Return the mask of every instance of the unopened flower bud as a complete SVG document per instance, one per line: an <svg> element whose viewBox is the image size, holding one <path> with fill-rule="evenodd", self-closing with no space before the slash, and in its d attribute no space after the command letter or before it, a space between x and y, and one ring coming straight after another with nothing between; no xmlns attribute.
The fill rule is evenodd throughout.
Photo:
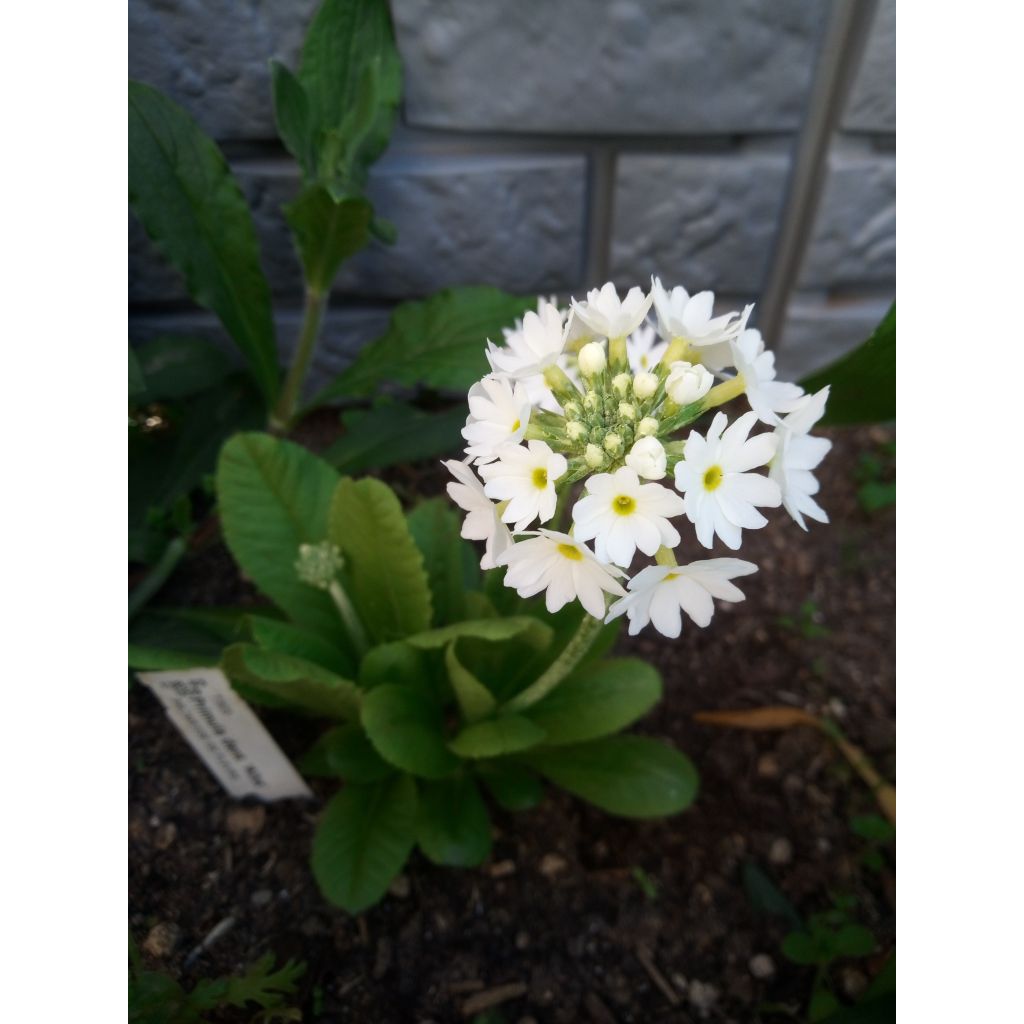
<svg viewBox="0 0 1024 1024"><path fill-rule="evenodd" d="M636 411L634 406L628 402L621 402L618 407L618 414L621 419L628 420L634 420L636 416Z"/></svg>
<svg viewBox="0 0 1024 1024"><path fill-rule="evenodd" d="M601 372L606 368L607 362L603 344L599 342L588 342L579 352L578 361L579 371L586 377L591 377Z"/></svg>
<svg viewBox="0 0 1024 1024"><path fill-rule="evenodd" d="M600 468L606 462L604 452L595 444L591 443L585 448L584 458L588 466L592 468Z"/></svg>
<svg viewBox="0 0 1024 1024"><path fill-rule="evenodd" d="M584 408L589 412L595 412L600 408L601 402L600 396L595 392L588 392L584 395L583 404Z"/></svg>
<svg viewBox="0 0 1024 1024"><path fill-rule="evenodd" d="M328 540L317 544L300 543L298 558L295 563L295 569L300 581L326 591L345 562L339 548Z"/></svg>
<svg viewBox="0 0 1024 1024"><path fill-rule="evenodd" d="M570 421L566 427L566 434L569 439L573 441L578 441L586 437L588 432L584 424L577 421Z"/></svg>
<svg viewBox="0 0 1024 1024"><path fill-rule="evenodd" d="M657 433L659 426L659 421L652 417L644 417L637 426L637 433L641 436L651 436Z"/></svg>
<svg viewBox="0 0 1024 1024"><path fill-rule="evenodd" d="M613 456L620 454L623 448L622 437L618 434L613 432L606 435L603 443L606 451Z"/></svg>
<svg viewBox="0 0 1024 1024"><path fill-rule="evenodd" d="M629 392L632 383L632 379L628 373L623 372L618 374L613 378L612 383L613 388L619 396L624 398Z"/></svg>
<svg viewBox="0 0 1024 1024"><path fill-rule="evenodd" d="M704 397L712 387L714 382L712 375L705 367L699 364L695 365L682 361L678 361L671 364L665 387L668 395L676 404L683 406L693 403Z"/></svg>
<svg viewBox="0 0 1024 1024"><path fill-rule="evenodd" d="M644 400L650 397L656 392L658 385L658 378L655 374L644 371L637 374L633 380L633 392L638 399Z"/></svg>
<svg viewBox="0 0 1024 1024"><path fill-rule="evenodd" d="M635 443L625 459L626 465L644 479L657 480L665 478L667 466L667 457L664 447L656 438L648 436L642 438Z"/></svg>
<svg viewBox="0 0 1024 1024"><path fill-rule="evenodd" d="M580 418L582 410L577 402L573 401L568 401L563 407L565 417L569 420L575 420Z"/></svg>

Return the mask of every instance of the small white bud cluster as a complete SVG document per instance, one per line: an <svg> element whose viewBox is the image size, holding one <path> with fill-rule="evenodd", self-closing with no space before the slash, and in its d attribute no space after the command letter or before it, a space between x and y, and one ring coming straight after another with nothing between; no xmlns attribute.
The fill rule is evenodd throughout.
<svg viewBox="0 0 1024 1024"><path fill-rule="evenodd" d="M339 548L328 540L315 544L304 543L299 546L298 557L295 563L295 569L300 581L323 590L328 589L344 565L344 559Z"/></svg>

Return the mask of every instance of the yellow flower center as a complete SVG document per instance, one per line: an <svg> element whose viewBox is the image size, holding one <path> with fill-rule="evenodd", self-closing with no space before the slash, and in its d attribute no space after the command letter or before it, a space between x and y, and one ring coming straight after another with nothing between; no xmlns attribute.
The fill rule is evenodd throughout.
<svg viewBox="0 0 1024 1024"><path fill-rule="evenodd" d="M612 500L612 509L618 514L624 516L630 515L635 511L636 503L635 499L627 495L619 495Z"/></svg>
<svg viewBox="0 0 1024 1024"><path fill-rule="evenodd" d="M564 543L560 543L557 549L564 557L570 560L577 561L583 560L583 555L577 547L573 545Z"/></svg>
<svg viewBox="0 0 1024 1024"><path fill-rule="evenodd" d="M705 489L710 492L716 490L720 485L723 479L723 472L720 466L715 466L709 467L704 476L703 481Z"/></svg>
<svg viewBox="0 0 1024 1024"><path fill-rule="evenodd" d="M546 488L548 483L548 476L546 468L542 468L538 467L533 470L532 475L532 481L535 487L542 490Z"/></svg>
<svg viewBox="0 0 1024 1024"><path fill-rule="evenodd" d="M663 582L671 581L679 577L679 573L671 572L665 576Z"/></svg>
<svg viewBox="0 0 1024 1024"><path fill-rule="evenodd" d="M512 425L511 430L513 432L517 431L521 425L521 420L517 418Z"/></svg>

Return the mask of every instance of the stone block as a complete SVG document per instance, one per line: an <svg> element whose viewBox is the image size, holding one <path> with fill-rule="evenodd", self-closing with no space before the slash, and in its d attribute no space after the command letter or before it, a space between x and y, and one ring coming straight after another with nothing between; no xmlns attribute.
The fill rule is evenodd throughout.
<svg viewBox="0 0 1024 1024"><path fill-rule="evenodd" d="M842 125L845 130L877 133L895 133L896 127L896 0L881 0L869 38L862 63L854 82Z"/></svg>

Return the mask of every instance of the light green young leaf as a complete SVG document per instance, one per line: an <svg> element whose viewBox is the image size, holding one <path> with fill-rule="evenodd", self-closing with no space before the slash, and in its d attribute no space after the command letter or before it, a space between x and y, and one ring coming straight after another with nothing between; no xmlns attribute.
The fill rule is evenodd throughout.
<svg viewBox="0 0 1024 1024"><path fill-rule="evenodd" d="M346 639L340 628L334 642L329 641L317 634L290 623L257 615L252 615L246 620L254 642L262 648L296 656L315 663L345 678L353 678L356 673L356 662L351 651L346 649Z"/></svg>
<svg viewBox="0 0 1024 1024"><path fill-rule="evenodd" d="M557 785L610 813L633 818L659 817L674 814L688 807L696 795L698 780L697 771L687 757L670 746L649 738L636 736L614 736L579 745L534 750L522 756L525 762Z"/></svg>
<svg viewBox="0 0 1024 1024"><path fill-rule="evenodd" d="M426 681L427 677L424 655L401 641L396 641L372 647L362 659L359 668L359 682L363 688L370 689L383 684L403 684L416 686Z"/></svg>
<svg viewBox="0 0 1024 1024"><path fill-rule="evenodd" d="M445 663L449 679L461 710L463 718L467 723L473 723L493 713L497 706L497 702L494 696L475 676L462 666L458 659L454 640L445 650Z"/></svg>
<svg viewBox="0 0 1024 1024"><path fill-rule="evenodd" d="M220 665L231 681L265 694L312 714L341 719L358 719L362 695L356 685L319 665L296 656L263 649L250 644L235 644L225 649Z"/></svg>
<svg viewBox="0 0 1024 1024"><path fill-rule="evenodd" d="M447 750L441 707L423 690L407 686L389 684L376 687L365 694L363 699L361 721L372 744L383 758L400 769L423 778L441 778L458 768L458 760Z"/></svg>
<svg viewBox="0 0 1024 1024"><path fill-rule="evenodd" d="M519 638L521 643L530 650L543 650L551 638L551 629L545 623L527 616L509 616L504 618L467 620L406 637L405 642L415 648L423 650L440 649L455 639L476 639L493 642L499 642Z"/></svg>
<svg viewBox="0 0 1024 1024"><path fill-rule="evenodd" d="M636 721L658 702L662 693L661 679L654 668L639 659L628 658L603 661L577 671L527 712L529 718L544 729L547 735L545 743L552 746L584 742L617 732Z"/></svg>
<svg viewBox="0 0 1024 1024"><path fill-rule="evenodd" d="M300 581L294 567L300 543L318 543L326 538L331 500L338 478L336 472L326 463L299 446L264 434L251 433L234 436L223 446L217 469L217 494L224 537L231 552L245 574L295 622L330 640L339 635L340 617L327 594Z"/></svg>
<svg viewBox="0 0 1024 1024"><path fill-rule="evenodd" d="M322 294L328 292L342 263L368 244L372 207L364 198L347 198L336 202L322 185L313 184L305 187L295 201L285 207L285 215L292 232L304 269L308 287Z"/></svg>
<svg viewBox="0 0 1024 1024"><path fill-rule="evenodd" d="M320 737L299 762L299 769L305 775L327 777L338 777L352 783L366 783L380 781L394 774L396 770L378 755L359 723L349 723L331 729Z"/></svg>
<svg viewBox="0 0 1024 1024"><path fill-rule="evenodd" d="M162 254L183 274L187 288L197 303L215 312L243 354L268 406L274 401L280 382L269 288L261 268L257 238L248 206L220 151L184 110L153 88L137 82L129 82L129 199L135 213Z"/></svg>
<svg viewBox="0 0 1024 1024"><path fill-rule="evenodd" d="M491 831L489 813L473 778L464 774L453 778L421 783L419 793L417 841L424 854L436 864L459 867L475 867L487 859L491 849Z"/></svg>
<svg viewBox="0 0 1024 1024"><path fill-rule="evenodd" d="M536 303L534 299L517 297L488 286L473 286L445 290L424 301L404 303L395 308L388 330L383 337L363 348L354 363L314 399L314 404L322 404L345 395L372 395L384 380L407 385L466 390L488 370L485 354L485 339L500 339L502 327L509 327Z"/></svg>
<svg viewBox="0 0 1024 1024"><path fill-rule="evenodd" d="M461 757L474 759L496 757L526 750L542 742L545 737L544 731L528 719L517 715L505 715L467 725L449 744L449 748Z"/></svg>
<svg viewBox="0 0 1024 1024"><path fill-rule="evenodd" d="M410 776L401 775L392 779L369 785L347 785L328 804L315 833L312 854L312 869L321 891L328 900L352 914L357 914L378 901L385 893L390 882L403 866L415 842L417 810L416 784Z"/></svg>
<svg viewBox="0 0 1024 1024"><path fill-rule="evenodd" d="M420 503L406 518L413 537L423 555L433 598L434 624L439 626L466 618L466 594L480 586L479 556L470 544L461 538L459 518L446 498L437 497Z"/></svg>
<svg viewBox="0 0 1024 1024"><path fill-rule="evenodd" d="M344 477L337 485L330 508L329 537L342 551L346 559L346 574L350 584L350 595L367 632L379 644L427 629L432 616L431 595L422 556L411 536L398 499L386 484L370 478L356 481Z"/></svg>

